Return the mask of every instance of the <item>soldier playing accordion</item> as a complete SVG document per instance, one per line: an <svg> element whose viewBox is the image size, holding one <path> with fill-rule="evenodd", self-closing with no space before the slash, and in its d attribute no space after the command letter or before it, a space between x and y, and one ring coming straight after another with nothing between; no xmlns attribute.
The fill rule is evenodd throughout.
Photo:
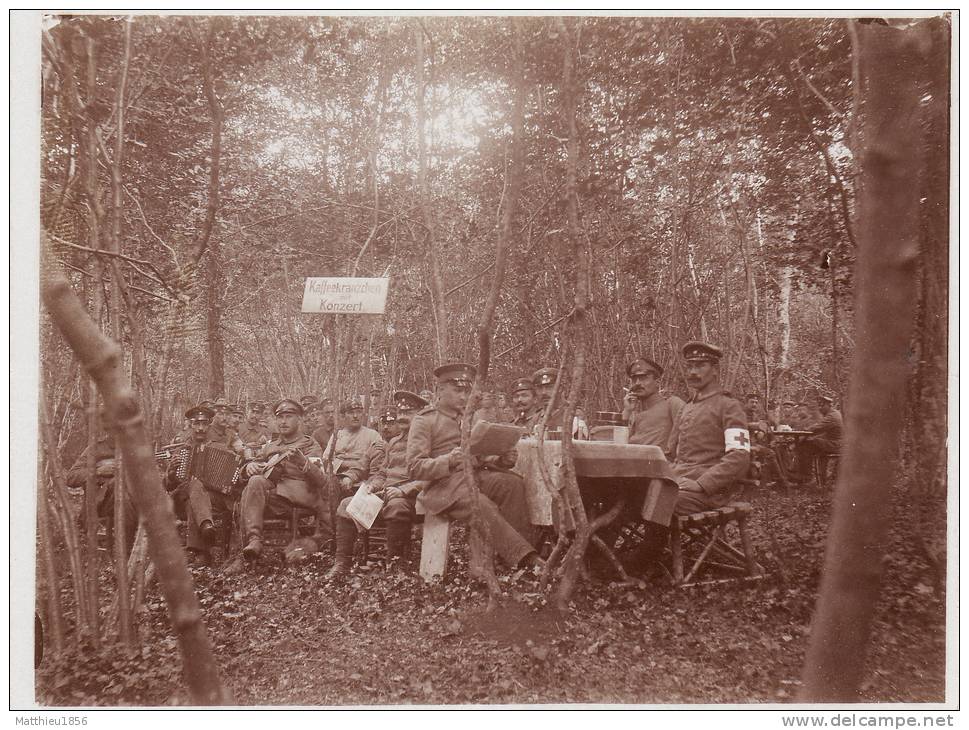
<svg viewBox="0 0 969 730"><path fill-rule="evenodd" d="M215 525L215 515L221 517L225 525L231 524L233 507L239 495L235 488L239 480L241 471L239 459L226 445L210 440L209 434L214 412L206 406L196 406L186 410L185 417L189 421L191 434L189 443L174 453L166 475L166 486L187 495L188 548L192 553L200 555L207 562L210 557L210 549L216 542L218 531Z"/></svg>

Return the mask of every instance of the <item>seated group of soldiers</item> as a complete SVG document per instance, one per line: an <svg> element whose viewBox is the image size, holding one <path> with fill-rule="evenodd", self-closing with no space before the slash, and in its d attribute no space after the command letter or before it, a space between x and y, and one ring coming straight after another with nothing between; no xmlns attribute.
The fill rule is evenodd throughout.
<svg viewBox="0 0 969 730"><path fill-rule="evenodd" d="M218 538L217 519L230 523L237 508L242 539L242 565L258 560L263 552L265 517L288 515L297 506L315 515L314 547L334 543L336 560L327 577L334 581L349 574L358 527L346 509L360 485L383 500L380 516L386 528L387 557L393 566L408 555L417 499L426 512L463 520L471 515L471 493L462 452L460 423L476 374L474 366L452 362L435 369L436 392L395 391L392 405L382 409L374 429L365 424L363 403L354 397L341 405L339 426L333 402L312 397L279 400L271 407L274 429L266 426L267 407L263 402L250 403L246 413L221 399L193 406L185 414L189 429L181 437L193 453L212 449L236 455L242 463L241 491L212 489L196 476L188 476L173 460L164 479L178 509L184 504L189 549L205 559ZM679 488L676 515L721 507L731 500L734 485L747 474L752 450L747 416L740 402L726 394L719 385L720 349L704 342L688 342L682 349L685 373L693 396L687 401L660 393L661 366L641 356L626 367L630 382L623 413L629 424L629 442L660 446L672 464ZM515 448L503 455L472 459L480 487L480 511L489 528L495 552L509 568L538 567L544 564L536 549L537 531L530 525L523 479L513 471L517 452ZM474 418L511 422L532 432L545 416L548 429L561 424L561 397L552 402L557 370L543 367L530 378L516 378L511 389L514 412L509 415L496 399L485 400ZM634 560L641 564L653 560L667 537L661 529ZM87 454L82 454L68 478L81 483L87 478ZM573 419L573 436L588 439L588 428L582 418ZM114 466L98 471L98 481L110 491ZM102 449L113 456L113 444L108 436Z"/></svg>

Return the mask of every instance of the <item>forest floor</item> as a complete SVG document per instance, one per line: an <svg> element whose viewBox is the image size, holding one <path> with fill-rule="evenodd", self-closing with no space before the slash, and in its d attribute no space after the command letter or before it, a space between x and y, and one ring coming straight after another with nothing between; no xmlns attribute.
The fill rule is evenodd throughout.
<svg viewBox="0 0 969 730"><path fill-rule="evenodd" d="M467 578L463 532L453 535L448 581L427 587L414 572L389 574L373 563L369 569L355 568L350 581L336 588L321 581L333 559L320 553L301 565L285 565L280 556L266 558L246 574L228 576L220 568L192 567L205 620L224 677L238 705L324 705L606 703L668 704L792 702L797 692L821 570L832 494L804 487L790 495L764 490L747 496L754 508L750 524L758 559L768 570L766 579L753 583L674 589L654 581L634 589L596 580L580 585L566 614L553 614L533 581L500 573L505 605L487 615L485 589ZM936 586L914 542L905 493L893 488L895 519L863 687L863 702L944 702L945 685L945 595ZM44 660L35 680L41 705L147 706L187 704L177 647L156 585L140 615L141 652L131 655L114 645L97 651L82 649ZM945 524L944 505L939 505L933 523L941 534Z"/></svg>

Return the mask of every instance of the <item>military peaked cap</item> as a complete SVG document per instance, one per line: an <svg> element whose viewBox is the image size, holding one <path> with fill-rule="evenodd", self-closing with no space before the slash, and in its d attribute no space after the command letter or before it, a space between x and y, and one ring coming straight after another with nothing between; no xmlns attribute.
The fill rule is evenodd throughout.
<svg viewBox="0 0 969 730"><path fill-rule="evenodd" d="M542 368L535 372L532 377L532 381L535 386L554 384L557 378L557 369L553 368Z"/></svg>
<svg viewBox="0 0 969 730"><path fill-rule="evenodd" d="M391 405L382 409L378 420L383 423L392 423L397 421L397 409Z"/></svg>
<svg viewBox="0 0 969 730"><path fill-rule="evenodd" d="M471 387L473 383L476 373L475 367L469 364L463 363L449 363L440 366L433 371L435 376L440 383L449 382L459 386Z"/></svg>
<svg viewBox="0 0 969 730"><path fill-rule="evenodd" d="M694 361L718 363L724 354L721 349L711 344L697 341L690 341L685 344L682 349L684 359L689 362Z"/></svg>
<svg viewBox="0 0 969 730"><path fill-rule="evenodd" d="M309 413L314 411L318 411L322 409L323 405L321 402L313 400L308 403L303 404L305 413Z"/></svg>
<svg viewBox="0 0 969 730"><path fill-rule="evenodd" d="M300 404L305 408L311 403L315 403L319 400L317 396L310 394L300 396L299 400Z"/></svg>
<svg viewBox="0 0 969 730"><path fill-rule="evenodd" d="M426 399L412 392L403 390L397 390L393 395L394 402L398 411L403 412L415 411L430 405Z"/></svg>
<svg viewBox="0 0 969 730"><path fill-rule="evenodd" d="M232 414L238 414L243 415L243 410L240 405L236 404L231 404L229 409Z"/></svg>
<svg viewBox="0 0 969 730"><path fill-rule="evenodd" d="M833 404L834 400L830 397L825 395L819 395L818 398L818 402L825 402L831 404Z"/></svg>
<svg viewBox="0 0 969 730"><path fill-rule="evenodd" d="M534 386L531 379L522 377L515 380L512 385L511 392L513 393L525 390L534 391Z"/></svg>
<svg viewBox="0 0 969 730"><path fill-rule="evenodd" d="M266 411L266 403L263 401L253 401L249 403L248 407L251 412L260 413Z"/></svg>
<svg viewBox="0 0 969 730"><path fill-rule="evenodd" d="M189 420L199 419L204 418L210 421L214 416L214 412L209 408L200 404L190 408L184 413L184 417Z"/></svg>
<svg viewBox="0 0 969 730"><path fill-rule="evenodd" d="M341 406L340 411L342 413L346 413L352 410L363 410L364 406L362 401L359 397L355 396L345 401Z"/></svg>
<svg viewBox="0 0 969 730"><path fill-rule="evenodd" d="M218 397L215 401L211 403L211 407L217 412L222 411L227 411L231 408L228 402L225 397Z"/></svg>
<svg viewBox="0 0 969 730"><path fill-rule="evenodd" d="M274 405L273 412L277 416L287 413L295 413L301 416L304 415L304 408L299 402L292 399L284 398L279 401Z"/></svg>
<svg viewBox="0 0 969 730"><path fill-rule="evenodd" d="M648 358L642 357L638 357L628 364L626 370L627 376L631 378L637 375L653 374L658 377L662 375L664 371L662 367L654 361Z"/></svg>

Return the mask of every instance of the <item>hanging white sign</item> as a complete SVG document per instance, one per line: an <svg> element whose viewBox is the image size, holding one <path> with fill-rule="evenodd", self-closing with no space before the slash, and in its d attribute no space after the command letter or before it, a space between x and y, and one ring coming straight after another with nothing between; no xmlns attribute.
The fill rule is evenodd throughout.
<svg viewBox="0 0 969 730"><path fill-rule="evenodd" d="M379 314L384 312L389 285L389 278L355 278L311 277L306 279L302 307L303 313L342 314Z"/></svg>

